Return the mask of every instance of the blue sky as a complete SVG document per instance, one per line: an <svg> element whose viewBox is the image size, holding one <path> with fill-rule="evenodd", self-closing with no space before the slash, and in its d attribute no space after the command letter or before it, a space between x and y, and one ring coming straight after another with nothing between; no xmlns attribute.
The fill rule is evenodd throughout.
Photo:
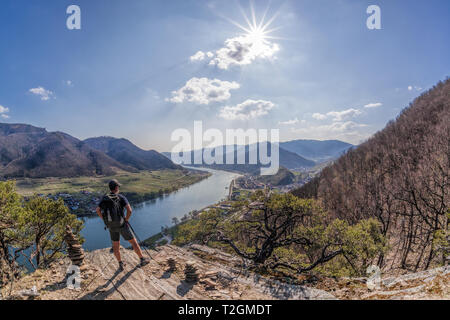
<svg viewBox="0 0 450 320"><path fill-rule="evenodd" d="M446 0L411 1L393 0L385 1L319 0L254 1L255 17L258 23L268 7L265 22L276 16L266 31L275 30L265 35L257 28L250 33L242 30L230 20L247 27L242 10L252 22L250 1L154 0L42 0L38 1L1 0L0 17L0 122L27 123L46 128L51 131L63 131L80 138L104 135L127 138L143 148L168 152L173 144L170 140L171 133L178 128L193 129L194 120L203 120L205 128L255 128L280 128L281 140L304 139L339 139L356 144L382 128L416 97L450 74L450 44L448 40L450 3ZM66 7L76 3L81 9L82 30L67 30L66 25ZM366 8L373 3L381 8L382 30L368 30Z"/></svg>

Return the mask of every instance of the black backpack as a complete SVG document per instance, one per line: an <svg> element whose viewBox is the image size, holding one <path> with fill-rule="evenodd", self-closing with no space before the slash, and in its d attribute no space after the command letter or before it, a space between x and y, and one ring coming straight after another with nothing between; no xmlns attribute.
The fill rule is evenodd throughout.
<svg viewBox="0 0 450 320"><path fill-rule="evenodd" d="M123 209L121 205L121 199L118 195L114 194L109 194L104 196L102 201L103 205L102 212L103 219L106 225L110 228L117 228L123 226L125 220L123 214Z"/></svg>

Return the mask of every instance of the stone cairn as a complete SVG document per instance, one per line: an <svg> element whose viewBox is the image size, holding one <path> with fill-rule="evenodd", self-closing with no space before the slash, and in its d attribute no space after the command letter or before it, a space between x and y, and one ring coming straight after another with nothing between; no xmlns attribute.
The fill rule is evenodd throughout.
<svg viewBox="0 0 450 320"><path fill-rule="evenodd" d="M195 266L194 262L189 261L186 264L184 272L185 276L185 281L189 283L193 283L198 281L198 278L197 269Z"/></svg>
<svg viewBox="0 0 450 320"><path fill-rule="evenodd" d="M73 265L81 266L83 263L84 257L84 251L78 240L75 237L70 226L66 226L66 233L64 238L68 248L67 249L69 257L72 262Z"/></svg>
<svg viewBox="0 0 450 320"><path fill-rule="evenodd" d="M167 261L168 269L169 267L168 271L170 272L172 272L176 271L176 262L173 258L169 258Z"/></svg>

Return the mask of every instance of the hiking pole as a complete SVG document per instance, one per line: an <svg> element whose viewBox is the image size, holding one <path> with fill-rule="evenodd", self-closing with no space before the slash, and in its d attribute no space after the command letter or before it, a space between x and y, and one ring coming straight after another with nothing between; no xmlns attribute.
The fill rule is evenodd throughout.
<svg viewBox="0 0 450 320"><path fill-rule="evenodd" d="M115 258L114 255L113 255L109 261L103 266L98 274L94 277L93 278L84 289L80 290L82 291L74 298L78 300L78 299L90 286L98 277L100 277L113 260Z"/></svg>
<svg viewBox="0 0 450 320"><path fill-rule="evenodd" d="M143 243L143 246L142 246L147 254L150 258L151 259L156 261L150 254L147 249L143 242L141 240L138 236L135 231L131 225L127 220L126 223L130 228L133 234L138 241L139 244Z"/></svg>

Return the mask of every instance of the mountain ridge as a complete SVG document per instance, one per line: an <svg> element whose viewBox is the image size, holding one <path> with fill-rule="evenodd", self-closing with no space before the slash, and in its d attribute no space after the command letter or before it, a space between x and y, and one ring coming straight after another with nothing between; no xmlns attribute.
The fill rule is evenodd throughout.
<svg viewBox="0 0 450 320"><path fill-rule="evenodd" d="M198 159L196 157L196 153L200 150L187 152L191 162L192 166L201 166L208 167L213 169L229 171L234 171L258 175L261 167L266 167L258 160L258 164L249 164L250 148L254 148L259 152L259 145L257 144L242 146L238 145L232 146L221 146L223 154L223 164L214 164L210 165L206 164L201 160L204 158ZM282 148L279 148L279 154L280 166L292 170L301 170L314 167L316 163L297 154L286 150ZM234 148L233 164L225 164L227 156L232 152L227 153L227 148ZM238 154L245 147L245 164L238 164L237 158ZM202 155L206 152L215 155L215 148L202 148ZM167 152L162 153L167 157L171 158L172 153ZM195 160L203 162L202 164L195 164ZM270 143L268 143L267 150L271 149Z"/></svg>
<svg viewBox="0 0 450 320"><path fill-rule="evenodd" d="M351 144L338 140L308 140L298 139L300 140L295 140L283 142L280 143L280 147L284 149L295 153L305 158L313 160L319 162L324 162L335 159L337 158L350 149L354 148L355 146Z"/></svg>
<svg viewBox="0 0 450 320"><path fill-rule="evenodd" d="M143 170L176 169L180 168L155 151L144 151L125 139L116 139L124 145L121 151L119 147L112 154L117 160L102 151L92 147L87 143L63 132L50 132L45 129L26 124L16 124L0 123L0 177L7 178L35 178L58 177L63 178L85 176L112 175L120 171L135 172ZM134 157L131 162L126 156L130 149ZM116 156L121 153L122 157Z"/></svg>
<svg viewBox="0 0 450 320"><path fill-rule="evenodd" d="M138 147L128 140L124 138L117 138L104 136L102 137L89 138L82 141L91 147L104 153L113 159L123 164L131 166L139 170L149 170L172 169L180 169L181 167L174 164L171 160L154 150L144 150Z"/></svg>

